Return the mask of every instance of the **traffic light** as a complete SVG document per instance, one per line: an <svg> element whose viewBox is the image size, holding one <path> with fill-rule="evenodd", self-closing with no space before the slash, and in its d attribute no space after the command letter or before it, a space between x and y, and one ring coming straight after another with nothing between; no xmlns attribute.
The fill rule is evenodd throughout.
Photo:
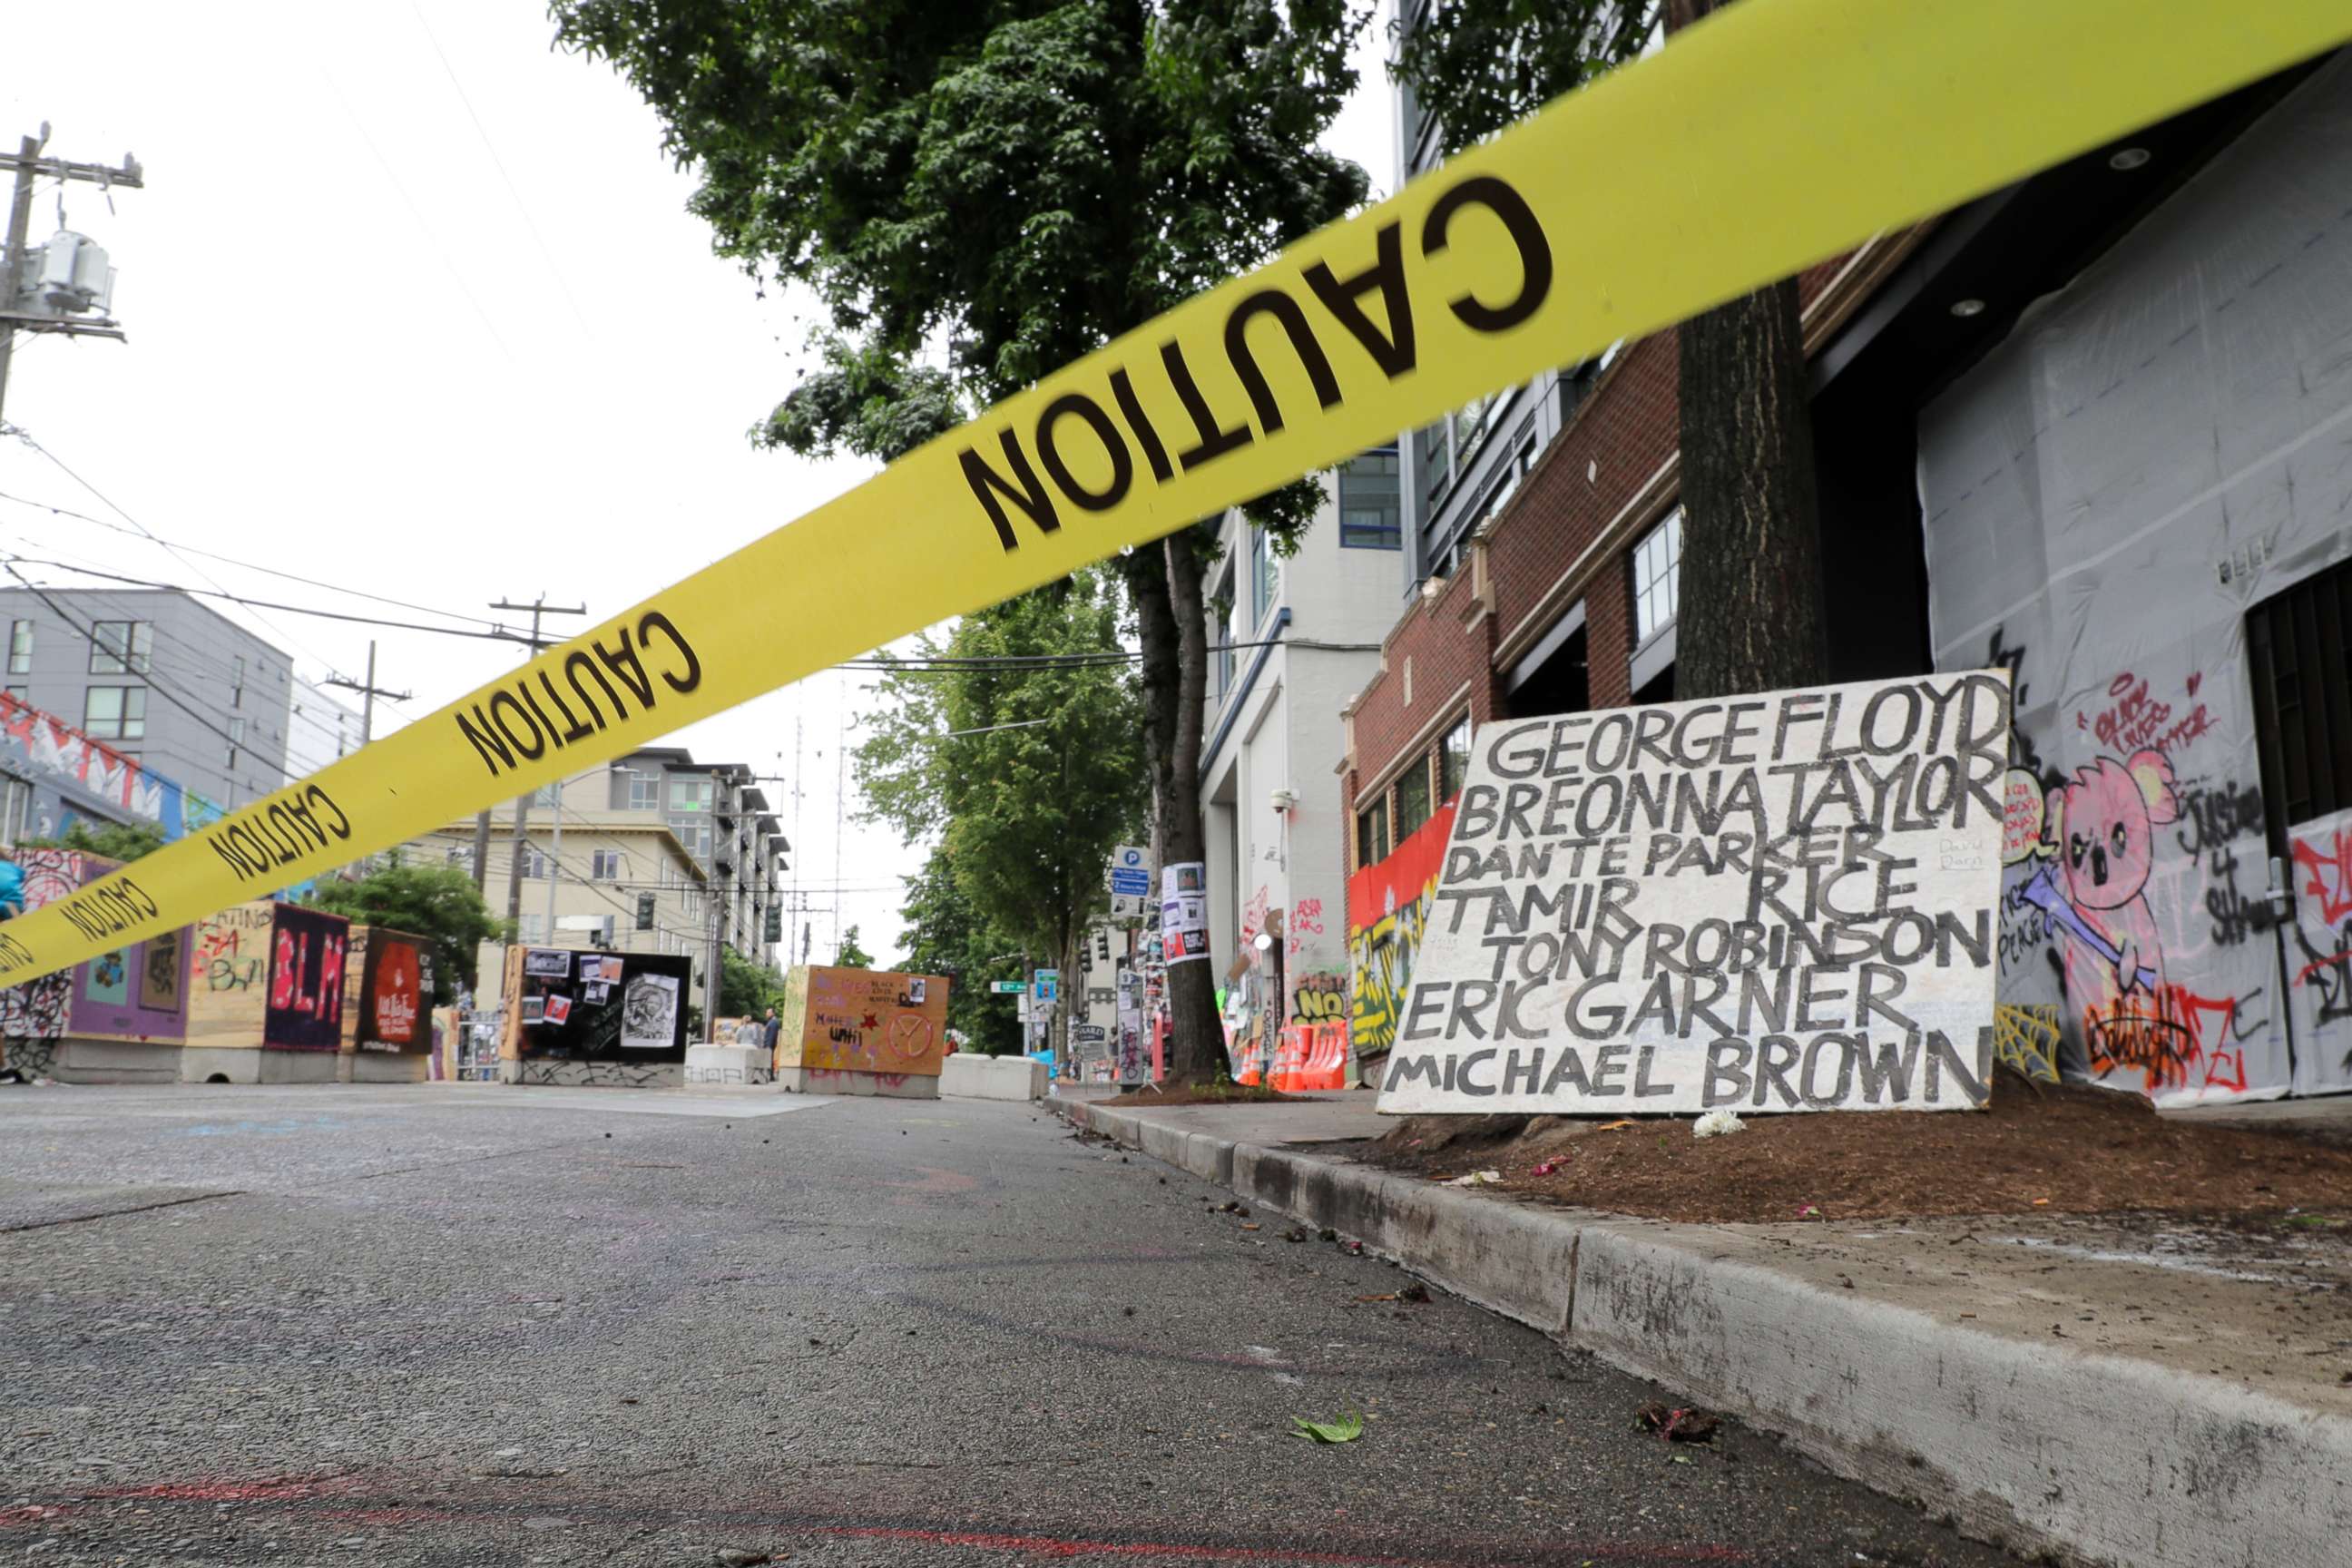
<svg viewBox="0 0 2352 1568"><path fill-rule="evenodd" d="M1097 956L1107 963L1110 957L1109 945L1109 934L1108 929L1097 929L1096 935Z"/></svg>
<svg viewBox="0 0 2352 1568"><path fill-rule="evenodd" d="M783 939L780 907L772 907L766 911L763 939L766 943L772 944L779 942Z"/></svg>
<svg viewBox="0 0 2352 1568"><path fill-rule="evenodd" d="M655 922L656 895L650 892L640 892L636 899L635 928L639 931L654 930Z"/></svg>

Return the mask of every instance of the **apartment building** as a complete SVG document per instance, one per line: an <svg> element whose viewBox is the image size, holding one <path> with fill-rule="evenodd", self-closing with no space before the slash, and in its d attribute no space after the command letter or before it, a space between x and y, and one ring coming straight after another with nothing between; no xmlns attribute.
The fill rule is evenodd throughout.
<svg viewBox="0 0 2352 1568"><path fill-rule="evenodd" d="M177 779L185 789L231 810L281 787L286 781L292 668L289 655L184 593L168 590L0 588L0 617L8 626L5 689L19 702L58 717L123 756Z"/></svg>

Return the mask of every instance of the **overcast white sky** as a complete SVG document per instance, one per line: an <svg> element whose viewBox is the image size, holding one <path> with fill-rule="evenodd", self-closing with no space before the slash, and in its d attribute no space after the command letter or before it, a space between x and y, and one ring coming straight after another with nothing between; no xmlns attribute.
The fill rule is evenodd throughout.
<svg viewBox="0 0 2352 1568"><path fill-rule="evenodd" d="M612 615L857 482L866 467L755 452L742 432L794 384L801 332L791 299L760 299L684 208L694 181L661 156L656 116L604 67L556 52L540 0L340 0L335 4L78 0L12 32L0 68L0 132L8 142L52 122L51 155L115 163L131 151L147 169L145 191L66 190L69 226L107 246L121 274L114 302L131 342L19 338L5 415L162 539L450 611L487 615L486 601L535 597ZM837 786L842 739L862 678L832 671L681 731L671 742L801 782L768 788L795 847L791 873L812 906L818 962L847 923L883 958L898 951L899 877L920 865L921 849L847 819ZM311 677L361 671L371 635L381 639L379 681L416 694L386 724L429 712L510 667L512 647L231 608ZM0 547L133 575L206 586L189 564L148 542L0 501ZM1330 140L1392 189L1393 145L1379 52L1381 23L1359 47L1364 83ZM0 492L110 515L35 449L0 440ZM370 605L202 559L220 585L240 594L372 614ZM43 184L34 215L36 241L57 226L55 184ZM99 584L47 570L36 581Z"/></svg>

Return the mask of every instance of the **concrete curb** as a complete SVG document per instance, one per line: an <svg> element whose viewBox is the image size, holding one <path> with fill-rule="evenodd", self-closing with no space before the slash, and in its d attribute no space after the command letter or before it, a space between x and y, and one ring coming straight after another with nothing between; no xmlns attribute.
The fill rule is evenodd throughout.
<svg viewBox="0 0 2352 1568"><path fill-rule="evenodd" d="M2352 1533L2352 1421L2157 1364L1984 1332L1703 1250L1702 1228L1537 1209L1299 1152L1187 1131L1139 1113L1049 1096L1045 1104L1071 1122L1134 1148L1298 1223L1333 1228L1462 1297L1773 1433L1838 1473L1955 1518L1966 1533L2020 1550L2121 1568L2208 1568L2218 1563L2315 1563L2335 1561Z"/></svg>

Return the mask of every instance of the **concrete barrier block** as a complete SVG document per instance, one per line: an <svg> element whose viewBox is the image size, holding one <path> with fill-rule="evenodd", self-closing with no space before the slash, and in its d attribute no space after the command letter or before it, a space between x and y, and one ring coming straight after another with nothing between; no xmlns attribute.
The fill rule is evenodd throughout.
<svg viewBox="0 0 2352 1568"><path fill-rule="evenodd" d="M1029 1057L992 1057L961 1052L945 1057L940 1079L940 1092L943 1097L1018 1101L1040 1100L1045 1093L1049 1076L1045 1065Z"/></svg>
<svg viewBox="0 0 2352 1568"><path fill-rule="evenodd" d="M770 1055L764 1047L723 1044L716 1045L689 1045L687 1048L684 1077L687 1086L738 1087L770 1083L773 1078Z"/></svg>

